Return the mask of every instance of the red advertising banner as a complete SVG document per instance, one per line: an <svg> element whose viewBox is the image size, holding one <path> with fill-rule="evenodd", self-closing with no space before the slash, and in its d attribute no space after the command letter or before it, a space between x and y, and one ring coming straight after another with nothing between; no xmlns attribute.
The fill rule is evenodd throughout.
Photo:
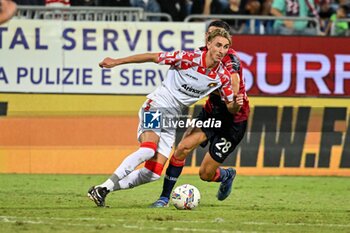
<svg viewBox="0 0 350 233"><path fill-rule="evenodd" d="M235 35L233 38L233 48L238 52L243 64L247 91L249 96L269 96L273 95L284 96L313 96L336 97L350 97L350 38L312 37L256 36L247 36Z"/></svg>

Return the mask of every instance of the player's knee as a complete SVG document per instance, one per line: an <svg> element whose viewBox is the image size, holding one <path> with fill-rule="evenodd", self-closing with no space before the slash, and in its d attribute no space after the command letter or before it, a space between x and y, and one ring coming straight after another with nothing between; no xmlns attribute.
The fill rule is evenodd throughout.
<svg viewBox="0 0 350 233"><path fill-rule="evenodd" d="M142 142L140 146L140 148L147 148L153 151L153 153L155 153L158 147L157 143L149 141L150 142Z"/></svg>
<svg viewBox="0 0 350 233"><path fill-rule="evenodd" d="M152 142L142 142L140 146L139 151L142 151L143 161L145 161L151 159L153 157L157 150L158 145L156 143Z"/></svg>
<svg viewBox="0 0 350 233"><path fill-rule="evenodd" d="M200 179L204 181L208 181L208 182L212 180L212 175L213 177L212 173L211 173L205 169L200 169L199 172Z"/></svg>
<svg viewBox="0 0 350 233"><path fill-rule="evenodd" d="M183 158L187 156L186 155L190 152L192 148L190 148L187 144L183 143L180 142L177 147L176 149L176 153L175 154L177 159L185 159Z"/></svg>

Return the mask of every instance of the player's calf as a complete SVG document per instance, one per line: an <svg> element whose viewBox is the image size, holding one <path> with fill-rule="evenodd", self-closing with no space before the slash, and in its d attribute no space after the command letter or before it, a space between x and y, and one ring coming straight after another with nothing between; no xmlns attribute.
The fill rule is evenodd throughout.
<svg viewBox="0 0 350 233"><path fill-rule="evenodd" d="M132 172L127 176L120 180L116 186L115 184L113 191L133 188L143 184L149 183L157 180L160 178L163 167L163 164L155 162L156 161L148 161L145 163L145 167L139 169Z"/></svg>
<svg viewBox="0 0 350 233"><path fill-rule="evenodd" d="M216 181L218 177L215 177L216 173L208 169L202 168L200 168L199 173L200 179L204 181L210 182L212 181Z"/></svg>

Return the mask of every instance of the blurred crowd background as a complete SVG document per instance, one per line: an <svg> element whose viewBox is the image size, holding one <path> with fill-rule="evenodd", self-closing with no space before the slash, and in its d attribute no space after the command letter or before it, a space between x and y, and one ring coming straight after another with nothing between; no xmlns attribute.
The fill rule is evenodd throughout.
<svg viewBox="0 0 350 233"><path fill-rule="evenodd" d="M350 12L350 0L16 0L17 5L34 5L67 7L74 6L109 7L139 7L143 8L145 12L162 13L166 13L170 15L173 21L182 21L187 17L191 15L220 15L231 16L229 15L256 17L256 16L293 17L314 17L319 23L319 30L315 30L315 26L310 21L280 20L261 20L261 17L254 21L254 27L261 27L256 29L254 34L304 35L349 36ZM248 32L252 25L248 25L252 22L244 18L242 19L225 19L231 26L232 30L232 34L244 34Z"/></svg>

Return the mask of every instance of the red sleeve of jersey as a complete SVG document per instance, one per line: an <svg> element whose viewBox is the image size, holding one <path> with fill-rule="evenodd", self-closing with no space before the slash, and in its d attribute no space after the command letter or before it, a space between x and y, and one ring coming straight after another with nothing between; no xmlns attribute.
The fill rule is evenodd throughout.
<svg viewBox="0 0 350 233"><path fill-rule="evenodd" d="M235 51L233 49L229 49L229 50L226 55L222 60L222 62L227 70L232 74L233 73L239 73L241 69L241 62Z"/></svg>
<svg viewBox="0 0 350 233"><path fill-rule="evenodd" d="M220 73L220 78L222 85L220 89L220 93L222 101L229 103L233 101L234 100L234 96L232 88L231 81L230 73L225 69L225 72L221 74Z"/></svg>
<svg viewBox="0 0 350 233"><path fill-rule="evenodd" d="M182 59L183 53L182 51L177 51L173 52L162 52L158 54L158 62L156 63L163 65L170 65L174 66L178 61Z"/></svg>

